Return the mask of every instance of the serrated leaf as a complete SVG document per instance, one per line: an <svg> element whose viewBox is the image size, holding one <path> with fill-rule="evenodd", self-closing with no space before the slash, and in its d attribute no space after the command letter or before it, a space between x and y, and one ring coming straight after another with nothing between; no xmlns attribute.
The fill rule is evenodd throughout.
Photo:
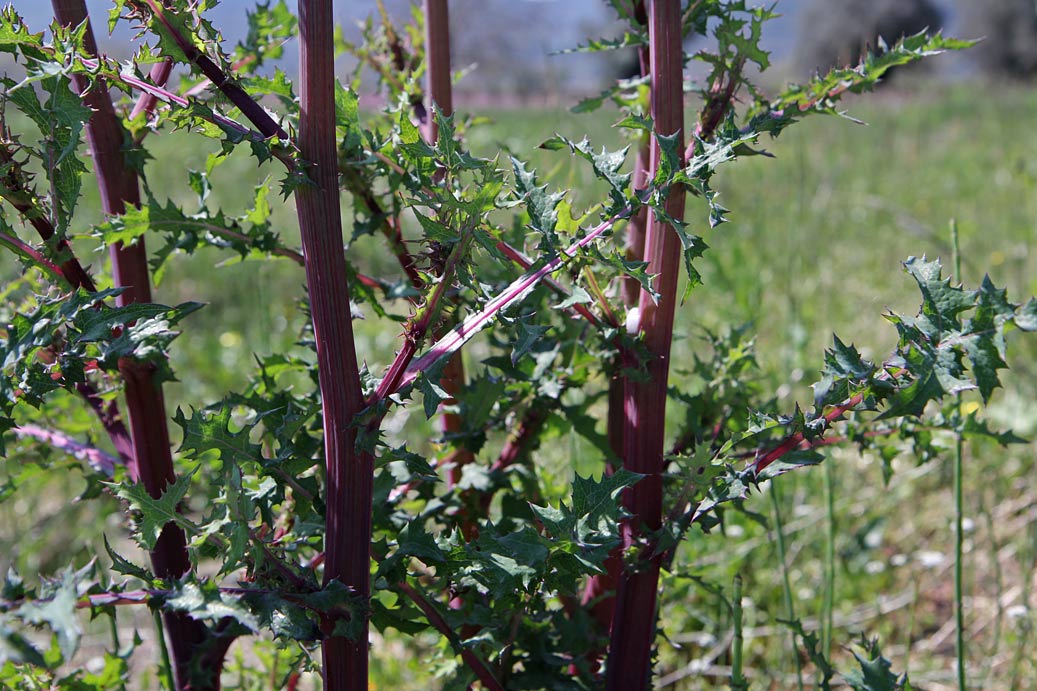
<svg viewBox="0 0 1037 691"><path fill-rule="evenodd" d="M555 309L563 310L571 307L577 304L588 304L593 303L593 299L588 292L579 286L574 286L571 291L571 294L562 302L554 306Z"/></svg>
<svg viewBox="0 0 1037 691"><path fill-rule="evenodd" d="M321 590L304 595L300 599L309 607L319 612L326 613L334 616L335 624L333 632L333 636L341 636L355 641L363 630L363 617L365 606L362 600L353 589L343 584L336 579L331 579Z"/></svg>
<svg viewBox="0 0 1037 691"><path fill-rule="evenodd" d="M568 537L577 539L590 536L588 531L604 529L609 531L609 521L615 526L624 512L617 496L624 490L639 481L644 476L621 469L615 473L602 477L599 481L589 477L574 476L570 504L561 503L558 508L530 505L532 510L554 536L558 538ZM581 536L578 529L580 523L585 527Z"/></svg>
<svg viewBox="0 0 1037 691"><path fill-rule="evenodd" d="M1014 319L1015 324L1019 329L1029 332L1037 331L1037 298L1030 298L1026 305L1018 310Z"/></svg>
<svg viewBox="0 0 1037 691"><path fill-rule="evenodd" d="M818 113L837 114L836 104L843 94L869 92L892 69L944 51L965 49L976 42L947 38L939 34L929 35L924 32L904 37L892 46L881 46L878 51L869 50L857 65L836 68L823 75L818 75L803 85L793 85L778 97L753 113L746 129L759 133L768 132L776 136L791 124L807 115Z"/></svg>
<svg viewBox="0 0 1037 691"><path fill-rule="evenodd" d="M777 620L794 632L801 642L802 648L808 658L817 668L821 675L819 682L820 691L830 691L831 685L831 680L835 675L836 671L832 666L830 661L824 657L817 634L805 630L799 620Z"/></svg>
<svg viewBox="0 0 1037 691"><path fill-rule="evenodd" d="M629 146L611 153L604 148L596 153L586 137L578 142L569 139L561 135L557 134L542 144L540 148L555 149L566 147L574 154L590 163L595 176L605 181L609 186L609 194L613 205L605 212L609 214L614 213L626 206L627 202L627 188L629 187L631 175L619 173L625 162Z"/></svg>
<svg viewBox="0 0 1037 691"><path fill-rule="evenodd" d="M960 330L961 326L958 314L970 309L976 305L976 294L950 285L950 278L944 279L941 275L941 265L939 261L926 262L924 258L911 257L905 263L905 269L916 281L923 296L921 315L925 316L940 333Z"/></svg>
<svg viewBox="0 0 1037 691"><path fill-rule="evenodd" d="M50 183L52 220L59 236L63 236L73 215L80 194L82 174L87 170L77 154L85 124L92 114L79 96L72 91L70 79L64 74L56 76L43 76L35 80L47 99L40 101L35 88L26 81L17 87L6 89L6 98L32 119L45 139L40 142L39 154L42 159L42 167Z"/></svg>
<svg viewBox="0 0 1037 691"><path fill-rule="evenodd" d="M129 503L131 508L139 513L136 537L143 547L149 550L153 549L165 525L169 523L185 524L177 508L186 495L195 471L181 475L172 483L167 486L158 499L152 497L142 483L134 484L125 483L115 486L115 494Z"/></svg>
<svg viewBox="0 0 1037 691"><path fill-rule="evenodd" d="M898 676L891 671L892 665L890 661L882 656L881 650L877 642L867 644L864 656L853 651L854 656L860 669L850 670L844 674L845 681L855 691L904 691L907 676Z"/></svg>
<svg viewBox="0 0 1037 691"><path fill-rule="evenodd" d="M621 37L612 39L592 39L574 48L558 51L558 54L562 54L582 52L597 52L618 50L645 45L647 44L647 38L643 32L626 31Z"/></svg>
<svg viewBox="0 0 1037 691"><path fill-rule="evenodd" d="M281 58L284 44L295 36L298 21L284 0L278 0L272 4L268 2L257 5L254 9L246 11L248 30L244 41L237 46L234 53L235 62L239 64L246 62L241 68L256 71L266 60Z"/></svg>
<svg viewBox="0 0 1037 691"><path fill-rule="evenodd" d="M604 476L599 480L588 477L575 476L572 489L572 512L579 516L586 516L592 520L605 515L618 515L617 500L621 492L625 489L632 486L642 479L642 475L624 469L620 469L612 474Z"/></svg>
<svg viewBox="0 0 1037 691"><path fill-rule="evenodd" d="M519 332L519 338L512 344L511 361L513 366L525 355L531 351L535 345L543 339L545 335L551 330L551 326L543 326L532 324L525 320L520 320L517 325Z"/></svg>
<svg viewBox="0 0 1037 691"><path fill-rule="evenodd" d="M681 159L682 153L679 147L681 136L679 132L669 135L655 134L655 138L659 152L659 158L653 183L657 188L666 188L681 168Z"/></svg>
<svg viewBox="0 0 1037 691"><path fill-rule="evenodd" d="M1010 444L1026 444L1028 440L1015 434L1012 430L1002 431L992 429L987 421L978 418L976 412L973 412L965 418L961 431L962 435L966 438L984 438L993 440L1002 446L1006 446Z"/></svg>
<svg viewBox="0 0 1037 691"><path fill-rule="evenodd" d="M423 408L426 418L430 418L435 414L442 402L450 398L450 394L445 390L425 372L421 372L415 380L415 388L423 394Z"/></svg>
<svg viewBox="0 0 1037 691"><path fill-rule="evenodd" d="M843 343L838 336L833 336L833 348L824 350L824 366L821 379L813 385L816 406L822 407L839 403L851 397L857 388L870 380L876 368L872 363L864 360L854 346Z"/></svg>
<svg viewBox="0 0 1037 691"><path fill-rule="evenodd" d="M150 582L154 577L143 568L129 561L114 551L107 539L106 534L103 538L106 551L112 561L112 567L114 571L120 574L135 577L145 582Z"/></svg>
<svg viewBox="0 0 1037 691"><path fill-rule="evenodd" d="M474 430L483 428L493 413L498 402L502 400L507 386L507 381L501 378L485 375L470 381L457 397L463 408L463 416L466 428Z"/></svg>
<svg viewBox="0 0 1037 691"><path fill-rule="evenodd" d="M212 407L199 411L192 410L191 418L187 419L182 410L178 408L172 420L183 429L183 437L178 453L187 453L189 458L196 458L209 451L215 451L221 460L230 465L239 466L248 463L263 462L261 445L249 441L253 426L246 425L236 432L230 430L232 414L232 406L225 400L216 407Z"/></svg>
<svg viewBox="0 0 1037 691"><path fill-rule="evenodd" d="M446 556L436 543L434 537L419 524L411 521L401 529L398 535L398 552L405 555L419 559L428 565L443 564L446 560Z"/></svg>
<svg viewBox="0 0 1037 691"><path fill-rule="evenodd" d="M412 212L419 222L423 230L428 241L443 243L449 243L458 241L460 237L459 233L452 229L433 219L426 216L413 208Z"/></svg>
<svg viewBox="0 0 1037 691"><path fill-rule="evenodd" d="M564 197L564 193L548 193L546 185L538 186L535 171L527 169L525 163L512 156L511 161L514 173L516 196L525 204L530 220L530 227L544 237L539 247L543 252L556 253L559 242L556 233L558 218L557 207Z"/></svg>
<svg viewBox="0 0 1037 691"><path fill-rule="evenodd" d="M269 628L275 637L285 640L300 641L312 641L321 639L321 632L316 622L298 602L282 597L279 593L269 592L251 592L243 595L242 599L248 602L251 611L257 618L261 626Z"/></svg>
<svg viewBox="0 0 1037 691"><path fill-rule="evenodd" d="M386 468L399 486L417 480L434 483L441 479L425 457L408 451L405 446L385 450L380 458L386 464Z"/></svg>
<svg viewBox="0 0 1037 691"><path fill-rule="evenodd" d="M714 462L712 451L706 444L699 444L693 456L683 456L669 457L669 460L674 461L679 468L679 475L681 483L689 489L683 499L692 504L705 496L716 477L724 472L724 467Z"/></svg>
<svg viewBox="0 0 1037 691"><path fill-rule="evenodd" d="M336 125L341 131L345 132L345 137L341 145L345 155L357 156L363 153L359 114L359 96L354 90L345 88L337 79L335 85Z"/></svg>

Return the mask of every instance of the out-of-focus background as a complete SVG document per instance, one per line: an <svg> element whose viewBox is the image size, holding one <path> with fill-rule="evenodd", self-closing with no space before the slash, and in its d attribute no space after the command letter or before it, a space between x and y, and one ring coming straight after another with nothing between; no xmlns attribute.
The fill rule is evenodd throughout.
<svg viewBox="0 0 1037 691"><path fill-rule="evenodd" d="M764 375L784 410L811 400L810 389L833 331L875 358L887 352L896 334L881 316L886 309L911 310L918 304L915 288L898 264L910 255L950 258L950 222L960 228L964 281L975 286L987 272L1017 300L1037 293L1037 7L1028 0L781 0L764 42L777 66L762 81L771 94L787 81L803 81L817 69L852 62L867 46L930 27L960 38L987 38L972 49L896 74L876 94L844 104L866 127L838 118L816 118L763 145L775 158L742 160L719 173L717 183L732 222L710 231L698 201L689 202L688 218L712 247L699 264L704 283L680 309L675 374L701 344L700 329L751 322ZM887 488L877 459L849 451L833 453L831 484L836 533L835 640L848 645L861 633L879 637L896 670L910 672L915 689L955 689L950 478L951 441L944 456L923 464L906 452L894 462L898 474ZM572 189L576 204L591 203L589 178L565 156L532 148L554 132L616 147L615 110L576 116L568 108L632 69L632 55L555 55L591 37L612 36L616 30L605 3L592 0L452 0L453 66L466 73L457 85L459 110L489 117L494 123L471 130L470 146L478 155L495 155L502 145L526 154L553 185ZM1037 624L1037 444L1007 448L971 443L966 461L967 548L966 593L970 680L976 689L1037 689L1033 631ZM795 612L809 631L818 629L824 579L824 529L827 513L822 472L807 471L782 477L778 515L765 492L747 506L767 518L767 526L735 515L724 533L689 542L684 573L725 585L737 570L745 575L747 662L755 688L794 688L796 656L789 647L783 582L791 583ZM173 351L179 382L167 387L169 408L205 405L242 386L258 354L290 350L305 316L297 308L304 278L290 261L228 263L214 250L173 262L155 296L162 303L201 300L209 306L190 317ZM0 508L0 569L14 563L23 574L52 573L74 556L104 554L97 526L118 537L122 518L113 501L106 517L89 503L72 503L82 481L73 475L29 481ZM687 605L664 611L659 657L663 688L706 689L725 673L710 655L725 633L709 629L715 601L692 581L671 574L666 586L684 595ZM1012 372L987 413L993 425L1037 437L1037 348L1013 342L1009 353ZM186 170L203 168L214 143L177 132L149 138L151 191L191 206ZM216 171L210 207L237 214L248 208L253 187L277 171L236 153ZM389 639L376 645L372 688L429 689L421 654ZM359 352L374 372L388 363L398 331L358 321ZM600 467L592 449L575 437L543 453L584 473ZM350 249L369 273L391 275L395 268L376 238L361 238ZM240 38L247 1L225 0L211 15L231 45ZM377 9L372 1L335 3L345 35L357 37L356 22ZM16 0L13 6L41 31L50 20L49 2ZM291 200L273 209L273 220L290 243L297 235ZM83 182L84 224L100 220L93 180ZM112 56L129 57L126 28L102 45ZM787 572L777 557L775 527L782 518ZM387 9L402 22L409 14L408 2L387 0ZM0 257L3 283L17 280L17 265ZM280 66L291 75L296 71L293 46ZM103 19L109 3L91 0L91 11ZM365 89L365 108L379 108L378 96ZM99 272L106 260L95 254L88 259Z"/></svg>

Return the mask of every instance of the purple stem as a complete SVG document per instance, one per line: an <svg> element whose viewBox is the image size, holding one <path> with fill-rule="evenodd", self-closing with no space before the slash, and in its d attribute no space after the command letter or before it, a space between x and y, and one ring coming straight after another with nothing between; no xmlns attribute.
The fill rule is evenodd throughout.
<svg viewBox="0 0 1037 691"><path fill-rule="evenodd" d="M190 100L128 73L120 72L117 77L111 74L110 78L115 78L127 86L143 93L154 97L159 101L187 108L190 104ZM255 141L265 141L267 137L242 125L234 120L213 111L212 120L215 124L224 126ZM101 60L83 57L79 59L86 68L99 71Z"/></svg>
<svg viewBox="0 0 1037 691"><path fill-rule="evenodd" d="M644 335L644 345L653 357L647 364L647 381L626 381L623 431L624 467L645 477L623 493L623 500L632 517L623 525L624 545L633 547L646 531L657 531L662 525L662 475L664 464L665 416L670 352L682 251L680 240L668 222L650 213L644 252L649 274L656 275L657 300L643 290L640 295L638 328ZM655 637L656 607L660 558L642 559L635 569L628 568L620 575L612 622L606 681L607 691L643 688L649 684L652 651ZM683 63L680 3L675 0L655 0L649 4L649 21L651 84L651 112L658 135L673 135L683 131ZM665 202L666 212L675 219L683 219L685 189L674 184ZM651 156L652 170L658 170L661 153L657 140L653 140Z"/></svg>
<svg viewBox="0 0 1037 691"><path fill-rule="evenodd" d="M0 232L0 245L6 245L14 252L30 259L53 278L63 281L70 286L76 285L65 274L64 270L60 267L52 262L41 253L31 246L15 236Z"/></svg>
<svg viewBox="0 0 1037 691"><path fill-rule="evenodd" d="M445 117L453 114L448 0L424 0L425 25L426 91L430 104L426 109L425 138L433 147L439 138L438 124L433 114L437 108ZM453 353L442 370L440 385L450 397L443 401L442 406L456 405L456 396L463 390L465 383L465 369L460 353ZM454 486L460 479L463 466L474 461L474 454L462 444L457 446L444 462L449 468L446 479L449 487ZM456 413L444 412L441 418L441 429L448 438L461 432L464 428L464 419Z"/></svg>
<svg viewBox="0 0 1037 691"><path fill-rule="evenodd" d="M300 51L300 118L298 144L310 181L295 192L317 354L319 379L323 408L324 443L327 474L324 582L336 579L353 590L365 605L370 595L370 550L373 459L369 453L357 452L354 419L364 406L352 329L346 265L344 256L337 168L335 105L333 0L299 0ZM354 639L335 634L335 618L327 615L321 623L326 637L322 644L324 687L326 691L354 691L368 688L368 624L365 616Z"/></svg>

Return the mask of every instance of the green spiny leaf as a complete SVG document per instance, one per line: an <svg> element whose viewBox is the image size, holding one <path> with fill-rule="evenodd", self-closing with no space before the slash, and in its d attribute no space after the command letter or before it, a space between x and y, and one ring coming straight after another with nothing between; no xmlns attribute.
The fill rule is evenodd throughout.
<svg viewBox="0 0 1037 691"><path fill-rule="evenodd" d="M844 679L854 691L905 691L910 688L908 683L906 674L899 677L891 671L892 665L890 661L884 657L877 641L864 641L865 655L852 652L859 666L859 669L847 671L844 675Z"/></svg>
<svg viewBox="0 0 1037 691"><path fill-rule="evenodd" d="M541 251L553 254L557 252L559 242L556 233L558 218L557 207L564 197L564 193L548 193L546 185L538 187L535 172L527 169L525 163L512 156L511 160L514 173L516 194L520 201L525 203L530 219L530 227L544 237L539 247Z"/></svg>
<svg viewBox="0 0 1037 691"><path fill-rule="evenodd" d="M153 579L152 575L143 568L134 564L114 551L107 539L104 535L104 543L106 551L112 561L112 568L119 574L135 577L147 583Z"/></svg>
<svg viewBox="0 0 1037 691"><path fill-rule="evenodd" d="M190 458L196 458L209 451L215 451L225 464L239 466L249 463L262 462L262 454L260 445L252 443L250 439L253 425L246 425L236 432L231 430L232 406L225 401L215 406L199 411L192 410L191 418L187 419L182 411L178 408L173 421L183 429L183 439L178 452L188 454Z"/></svg>
<svg viewBox="0 0 1037 691"><path fill-rule="evenodd" d="M138 513L136 538L145 549L153 550L165 524L172 523L188 528L192 533L197 529L179 514L178 507L186 495L195 471L181 475L171 484L166 487L159 498L153 498L141 483L135 484L125 483L114 485L116 495L128 502L131 508Z"/></svg>

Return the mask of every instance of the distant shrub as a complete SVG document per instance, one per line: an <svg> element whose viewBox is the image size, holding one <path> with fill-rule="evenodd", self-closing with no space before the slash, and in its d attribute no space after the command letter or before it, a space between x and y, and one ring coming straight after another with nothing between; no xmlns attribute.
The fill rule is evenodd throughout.
<svg viewBox="0 0 1037 691"><path fill-rule="evenodd" d="M810 0L800 25L797 62L802 69L824 71L831 67L854 64L870 45L874 46L880 36L890 44L905 35L911 35L928 28L935 31L940 28L943 18L941 12L928 0Z"/></svg>
<svg viewBox="0 0 1037 691"><path fill-rule="evenodd" d="M1031 0L987 0L983 3L970 0L960 0L968 33L986 38L971 53L984 71L1009 78L1031 78L1037 75L1037 5Z"/></svg>

